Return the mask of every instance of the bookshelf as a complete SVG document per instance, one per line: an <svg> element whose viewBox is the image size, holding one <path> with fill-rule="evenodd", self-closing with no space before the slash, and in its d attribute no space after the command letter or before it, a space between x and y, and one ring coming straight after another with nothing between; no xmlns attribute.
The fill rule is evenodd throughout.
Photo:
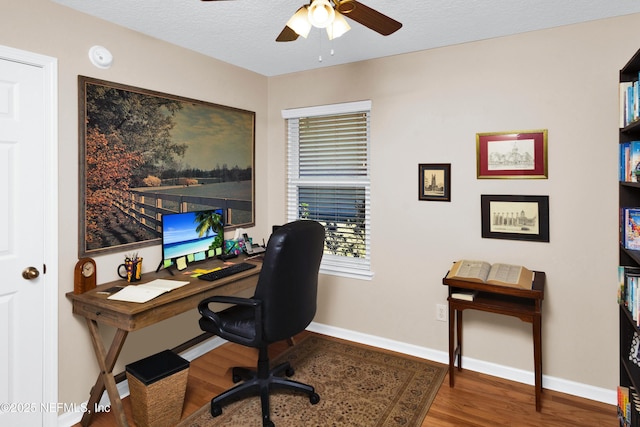
<svg viewBox="0 0 640 427"><path fill-rule="evenodd" d="M629 149L624 149L633 141L640 141L640 49L635 54L620 71L620 124L619 137L620 171L619 181L620 235L619 266L640 267L640 251L625 249L625 242L627 238L624 216L624 208L631 208L640 207L640 184L633 174L638 159L634 161ZM634 317L633 304L627 303L626 295L630 287L624 286L619 302L619 375L618 408L620 426L640 426L640 413L633 403L635 394L640 390L640 365L633 362L630 358L631 349L634 344L634 336L640 336L640 322L637 317L638 309ZM624 275L621 275L621 285L627 282ZM625 392L629 398L624 398Z"/></svg>

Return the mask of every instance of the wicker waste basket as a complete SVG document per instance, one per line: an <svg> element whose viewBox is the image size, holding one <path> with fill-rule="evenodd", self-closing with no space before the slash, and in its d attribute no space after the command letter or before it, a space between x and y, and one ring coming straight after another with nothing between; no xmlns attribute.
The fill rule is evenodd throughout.
<svg viewBox="0 0 640 427"><path fill-rule="evenodd" d="M188 376L189 362L170 350L166 350L133 363L126 366L126 373L129 385L133 417L137 426L142 427L151 426L155 427L175 425L181 418Z"/></svg>

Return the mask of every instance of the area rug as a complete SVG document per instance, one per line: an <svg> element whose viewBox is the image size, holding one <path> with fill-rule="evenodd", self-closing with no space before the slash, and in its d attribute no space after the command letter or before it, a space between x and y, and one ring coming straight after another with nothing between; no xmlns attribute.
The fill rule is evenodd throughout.
<svg viewBox="0 0 640 427"><path fill-rule="evenodd" d="M276 389L271 394L271 419L277 427L331 426L368 427L420 427L445 376L447 369L445 365L359 346L355 344L314 335L306 337L272 361L274 365L288 360L296 372L292 379L313 385L320 396L320 402L313 406L306 395ZM222 415L214 418L210 414L209 403L179 424L182 427L262 427L261 410L259 396L242 399L224 406Z"/></svg>

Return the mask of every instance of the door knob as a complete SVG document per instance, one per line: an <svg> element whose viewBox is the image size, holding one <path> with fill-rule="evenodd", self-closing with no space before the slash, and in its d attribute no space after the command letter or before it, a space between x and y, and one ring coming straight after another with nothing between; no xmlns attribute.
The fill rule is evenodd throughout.
<svg viewBox="0 0 640 427"><path fill-rule="evenodd" d="M33 267L29 267L22 271L22 277L27 280L31 280L37 278L40 274L37 268Z"/></svg>

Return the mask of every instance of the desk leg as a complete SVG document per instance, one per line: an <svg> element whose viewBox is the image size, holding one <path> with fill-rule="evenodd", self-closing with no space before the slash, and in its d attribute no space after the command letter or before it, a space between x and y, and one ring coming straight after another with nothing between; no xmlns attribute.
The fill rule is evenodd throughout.
<svg viewBox="0 0 640 427"><path fill-rule="evenodd" d="M541 315L534 316L533 323L534 347L534 359L535 381L535 389L536 411L541 412L542 377L542 360L541 337Z"/></svg>
<svg viewBox="0 0 640 427"><path fill-rule="evenodd" d="M88 409L83 416L81 422L82 426L88 426L93 415L93 411L99 402L106 387L109 396L111 407L111 411L114 415L118 426L123 427L128 426L127 420L112 371L116 361L126 339L128 332L120 329L117 330L107 354L99 334L97 322L86 318L96 356L101 371L91 391L90 398L88 402Z"/></svg>

